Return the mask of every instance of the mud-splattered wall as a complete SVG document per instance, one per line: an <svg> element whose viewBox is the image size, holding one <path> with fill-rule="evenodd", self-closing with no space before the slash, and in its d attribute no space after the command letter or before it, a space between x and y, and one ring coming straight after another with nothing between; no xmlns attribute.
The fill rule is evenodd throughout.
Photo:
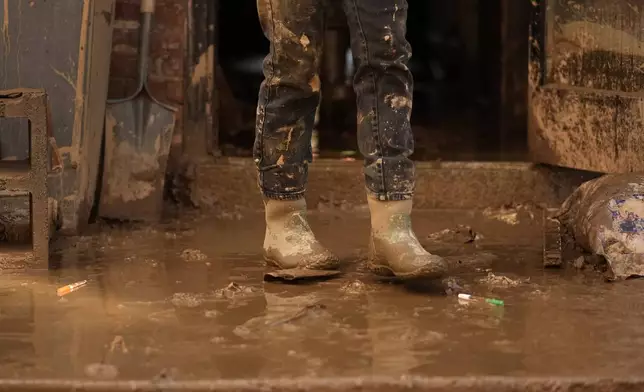
<svg viewBox="0 0 644 392"><path fill-rule="evenodd" d="M554 165L592 171L613 173L644 170L642 151L644 147L644 100L641 95L644 84L644 0L609 0L547 1L535 1L538 12L533 23L533 37L530 74L530 146L535 160Z"/></svg>

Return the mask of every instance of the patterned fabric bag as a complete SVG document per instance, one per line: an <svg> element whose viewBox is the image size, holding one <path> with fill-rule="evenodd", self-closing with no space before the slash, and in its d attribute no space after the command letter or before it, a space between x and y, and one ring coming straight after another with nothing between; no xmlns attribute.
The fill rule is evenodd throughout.
<svg viewBox="0 0 644 392"><path fill-rule="evenodd" d="M609 269L609 277L613 280L622 280L627 278L644 276L644 174L638 173L607 175L584 183L565 201L556 217L585 251L602 256L606 259Z"/></svg>

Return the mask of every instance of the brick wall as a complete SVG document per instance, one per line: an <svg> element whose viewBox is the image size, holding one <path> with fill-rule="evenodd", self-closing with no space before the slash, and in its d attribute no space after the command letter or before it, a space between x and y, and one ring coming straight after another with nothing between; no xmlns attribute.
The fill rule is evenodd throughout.
<svg viewBox="0 0 644 392"><path fill-rule="evenodd" d="M180 134L182 126L181 116L184 99L184 62L187 41L186 32L189 0L158 0L152 29L150 51L149 85L153 95L160 101L179 107L177 127L175 134ZM113 47L110 76L109 98L124 98L136 89L137 71L137 58L139 39L140 0L116 0L116 20L113 38Z"/></svg>

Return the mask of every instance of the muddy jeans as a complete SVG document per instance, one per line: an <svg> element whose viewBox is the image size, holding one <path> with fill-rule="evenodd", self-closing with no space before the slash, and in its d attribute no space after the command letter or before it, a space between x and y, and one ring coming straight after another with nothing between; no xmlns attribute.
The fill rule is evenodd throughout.
<svg viewBox="0 0 644 392"><path fill-rule="evenodd" d="M320 79L318 74L323 47L324 17L327 0L258 0L258 11L263 31L271 43L270 52L263 63L265 79L261 86L257 113L254 158L259 170L259 183L264 196L270 199L295 199L303 197L308 175L308 165L312 161L311 140L315 114L320 98ZM358 147L365 160L364 168L367 190L381 200L401 200L411 198L414 188L414 164L409 158L413 150L413 139L410 123L412 101L413 79L407 65L412 50L406 39L407 0L336 0L342 1L351 34L351 47L356 67L354 86L357 96Z"/></svg>

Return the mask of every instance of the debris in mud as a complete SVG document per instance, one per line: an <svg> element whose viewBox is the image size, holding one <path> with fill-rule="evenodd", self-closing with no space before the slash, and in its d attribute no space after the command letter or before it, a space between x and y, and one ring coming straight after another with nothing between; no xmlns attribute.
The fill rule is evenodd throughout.
<svg viewBox="0 0 644 392"><path fill-rule="evenodd" d="M293 322L302 318L314 312L321 310L326 310L327 308L325 304L319 303L315 303L306 306L301 310L293 315L285 318L285 319L275 321L269 324L269 326L275 326L279 325Z"/></svg>
<svg viewBox="0 0 644 392"><path fill-rule="evenodd" d="M453 229L447 229L428 235L428 240L439 242L451 242L469 244L467 243L472 243L483 238L483 236L476 232L469 226L464 225L460 225Z"/></svg>
<svg viewBox="0 0 644 392"><path fill-rule="evenodd" d="M580 270L584 269L585 265L586 265L586 261L584 256L580 256L573 262L573 266L577 269Z"/></svg>
<svg viewBox="0 0 644 392"><path fill-rule="evenodd" d="M530 279L513 279L509 277L500 275L496 275L489 271L488 275L480 280L480 283L485 284L491 286L506 288L516 287L520 285Z"/></svg>
<svg viewBox="0 0 644 392"><path fill-rule="evenodd" d="M474 296L470 294L462 293L458 294L458 300L471 301L475 302L478 301L484 302L486 303L497 306L503 306L505 305L503 300Z"/></svg>
<svg viewBox="0 0 644 392"><path fill-rule="evenodd" d="M533 207L528 206L521 204L513 205L515 204L508 204L498 209L488 208L483 211L483 215L488 218L497 220L505 223L509 225L518 225L523 217L533 220L535 216Z"/></svg>
<svg viewBox="0 0 644 392"><path fill-rule="evenodd" d="M185 249L181 254L181 258L186 261L192 262L197 261L202 261L207 259L207 257L204 253L197 249Z"/></svg>
<svg viewBox="0 0 644 392"><path fill-rule="evenodd" d="M112 380L118 377L119 373L118 369L112 365L100 363L95 363L86 366L84 370L86 376L91 378L105 380Z"/></svg>
<svg viewBox="0 0 644 392"><path fill-rule="evenodd" d="M456 295L465 291L466 291L466 289L463 284L456 279L457 278L450 277L448 278L443 279L442 283L444 288L445 288L445 293L448 295Z"/></svg>
<svg viewBox="0 0 644 392"><path fill-rule="evenodd" d="M246 296L250 294L257 294L257 290L248 286L243 286L233 282L223 288L207 293L176 293L168 300L175 308L191 309L195 309L203 306L205 302L221 300L230 300ZM219 315L218 311L212 310L204 310L204 316L207 318L214 318Z"/></svg>
<svg viewBox="0 0 644 392"><path fill-rule="evenodd" d="M248 294L254 294L256 291L252 287L240 285L232 281L229 285L224 288L215 291L215 297L220 298L231 299L238 296Z"/></svg>
<svg viewBox="0 0 644 392"><path fill-rule="evenodd" d="M353 295L366 293L364 292L368 291L368 289L364 282L358 280L354 280L346 283L340 288L340 291L344 292L344 293Z"/></svg>
<svg viewBox="0 0 644 392"><path fill-rule="evenodd" d="M606 276L609 280L622 280L632 277L644 277L644 174L626 173L604 176L584 183L564 202L556 217L571 235L576 243L585 251L604 258L608 268Z"/></svg>
<svg viewBox="0 0 644 392"><path fill-rule="evenodd" d="M311 323L317 325L324 319L331 319L331 315L327 310L327 306L319 302L314 302L305 306L293 313L282 314L268 310L266 315L249 320L245 323L236 327L233 331L234 334L243 338L256 338L262 335L282 331L284 331L290 335L300 329L303 323Z"/></svg>
<svg viewBox="0 0 644 392"><path fill-rule="evenodd" d="M293 268L295 269L286 269L267 272L264 276L264 280L268 282L281 281L286 281L290 282L310 280L321 280L330 279L341 275L342 271L332 270L325 270L303 269Z"/></svg>
<svg viewBox="0 0 644 392"><path fill-rule="evenodd" d="M178 308L187 308L191 309L196 308L202 305L203 299L199 296L195 294L183 293L174 293L169 302L174 306Z"/></svg>

